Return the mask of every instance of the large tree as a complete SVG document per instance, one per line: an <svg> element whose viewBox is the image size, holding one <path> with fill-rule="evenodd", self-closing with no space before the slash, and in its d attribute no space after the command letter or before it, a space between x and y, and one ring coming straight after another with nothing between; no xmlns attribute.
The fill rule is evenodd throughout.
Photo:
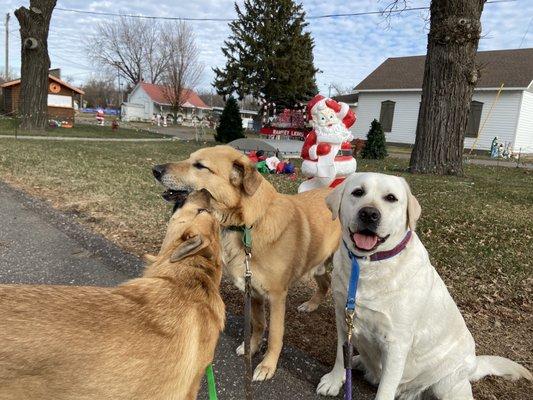
<svg viewBox="0 0 533 400"><path fill-rule="evenodd" d="M226 96L236 93L240 99L248 95L274 103L279 107L290 107L313 96L317 91L315 79L316 69L313 62L313 51L314 43L310 33L306 31L305 13L301 5L291 0L245 0L243 8L235 4L238 19L229 24L232 33L226 41L222 50L227 60L224 68L215 68L215 86L219 94Z"/></svg>
<svg viewBox="0 0 533 400"><path fill-rule="evenodd" d="M115 71L119 70L121 75L125 77L131 86L144 80L151 83L160 83L168 61L168 54L165 50L165 43L160 39L164 32L161 25L156 20L148 20L123 16L122 17L98 24L93 35L89 36L86 42L86 49L89 56L97 62L100 66L113 69Z"/></svg>
<svg viewBox="0 0 533 400"><path fill-rule="evenodd" d="M462 174L462 157L464 142L464 133L466 129L472 95L479 76L479 69L475 61L481 30L480 20L485 0L432 0L430 10L430 25L423 83L421 104L418 119L415 144L410 158L410 171L422 173L455 174Z"/></svg>
<svg viewBox="0 0 533 400"><path fill-rule="evenodd" d="M23 6L16 10L15 14L20 24L21 48L21 87L19 111L21 119L21 129L28 130L44 130L47 124L47 111L48 77L50 62L48 51L48 40L49 26L56 0L30 0L30 9Z"/></svg>
<svg viewBox="0 0 533 400"><path fill-rule="evenodd" d="M107 76L91 76L82 87L85 93L84 95L84 99L87 103L88 107L105 107L113 106L120 107L120 94L115 85L115 76Z"/></svg>
<svg viewBox="0 0 533 400"><path fill-rule="evenodd" d="M197 46L194 32L191 26L184 21L167 23L163 30L162 41L164 42L168 60L167 65L162 75L162 81L165 88L164 94L176 114L187 100L190 90L194 90L200 79L203 71L203 65L199 60L199 50Z"/></svg>

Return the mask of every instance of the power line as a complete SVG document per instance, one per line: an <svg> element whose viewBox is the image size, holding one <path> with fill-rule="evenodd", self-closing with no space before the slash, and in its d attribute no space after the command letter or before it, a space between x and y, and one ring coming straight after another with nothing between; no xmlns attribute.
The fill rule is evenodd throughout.
<svg viewBox="0 0 533 400"><path fill-rule="evenodd" d="M87 10L72 9L56 7L55 10L82 14L105 16L124 17L144 19L163 20L199 21L204 22L231 22L237 20L234 18L201 17L173 17L155 16L132 14L127 14L108 12L89 11ZM430 6L426 6L422 7L416 7L399 9L368 11L364 12L344 13L332 14L312 15L306 16L306 20L312 20L345 17L355 17L367 15L390 14L395 14L410 11L415 11L428 10ZM492 0L487 2L487 4L514 2L518 0ZM265 18L266 21L271 18Z"/></svg>
<svg viewBox="0 0 533 400"><path fill-rule="evenodd" d="M533 20L533 17L531 17L526 30L521 40L520 44L518 48L520 49L521 48L524 41L529 31L529 29Z"/></svg>

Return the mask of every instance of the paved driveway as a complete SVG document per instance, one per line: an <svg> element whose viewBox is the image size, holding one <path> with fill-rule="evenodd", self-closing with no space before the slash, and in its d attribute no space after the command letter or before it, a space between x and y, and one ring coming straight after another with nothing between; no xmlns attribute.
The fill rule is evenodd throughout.
<svg viewBox="0 0 533 400"><path fill-rule="evenodd" d="M23 283L89 285L111 286L138 275L142 272L142 265L139 259L123 251L100 236L91 233L76 223L68 216L55 211L45 203L34 199L0 182L0 218L2 222L0 230L0 283ZM254 385L256 399L317 399L314 390L322 374L329 369L295 349L285 348L280 363L280 367L274 378L270 381ZM226 331L221 336L214 365L220 400L233 399L243 399L242 378L244 369L242 359L236 356L234 350L238 345L241 335L242 320L228 315ZM355 384L354 399L365 400L373 398L366 384ZM202 389L199 399L207 399L205 388ZM336 334L333 332L324 332L324 334Z"/></svg>

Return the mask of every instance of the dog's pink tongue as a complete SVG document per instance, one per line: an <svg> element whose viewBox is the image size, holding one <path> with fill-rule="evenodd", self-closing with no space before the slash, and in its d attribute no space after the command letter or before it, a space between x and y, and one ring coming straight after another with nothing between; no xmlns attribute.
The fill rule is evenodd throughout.
<svg viewBox="0 0 533 400"><path fill-rule="evenodd" d="M373 249L377 242L378 238L376 235L369 236L358 233L354 233L353 238L354 242L358 248L366 250L370 250Z"/></svg>

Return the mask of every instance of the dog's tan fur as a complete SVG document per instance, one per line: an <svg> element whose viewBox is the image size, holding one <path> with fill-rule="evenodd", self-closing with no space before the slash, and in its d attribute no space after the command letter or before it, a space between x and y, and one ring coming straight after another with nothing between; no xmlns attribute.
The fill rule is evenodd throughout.
<svg viewBox="0 0 533 400"><path fill-rule="evenodd" d="M218 223L212 215L198 210L205 208L208 201L204 192L190 197L183 208L172 217L164 246L141 278L131 280L115 288L12 285L0 285L0 400L44 399L65 400L195 399L204 370L212 360L219 333L223 329L225 309L219 291L222 268L221 264Z"/></svg>
<svg viewBox="0 0 533 400"><path fill-rule="evenodd" d="M279 194L272 185L258 173L245 155L228 146L217 146L196 151L185 161L158 166L162 172L158 178L165 187L175 190L194 190L207 189L213 196L212 206L223 227L234 225L252 226L253 244L251 266L253 274L252 281L254 292L252 306L253 330L251 347L253 352L258 351L265 327L264 299L268 299L270 306L270 320L268 349L263 360L254 372L254 380L270 379L275 372L283 340L285 307L287 292L291 284L309 272L314 271L318 289L312 298L299 308L303 311L314 311L328 291L330 281L323 264L337 249L340 238L340 226L338 221L333 221L324 199L331 190L325 189L311 191L296 195ZM244 253L240 233L222 230L224 268L239 288L243 289ZM243 353L243 345L237 351Z"/></svg>

